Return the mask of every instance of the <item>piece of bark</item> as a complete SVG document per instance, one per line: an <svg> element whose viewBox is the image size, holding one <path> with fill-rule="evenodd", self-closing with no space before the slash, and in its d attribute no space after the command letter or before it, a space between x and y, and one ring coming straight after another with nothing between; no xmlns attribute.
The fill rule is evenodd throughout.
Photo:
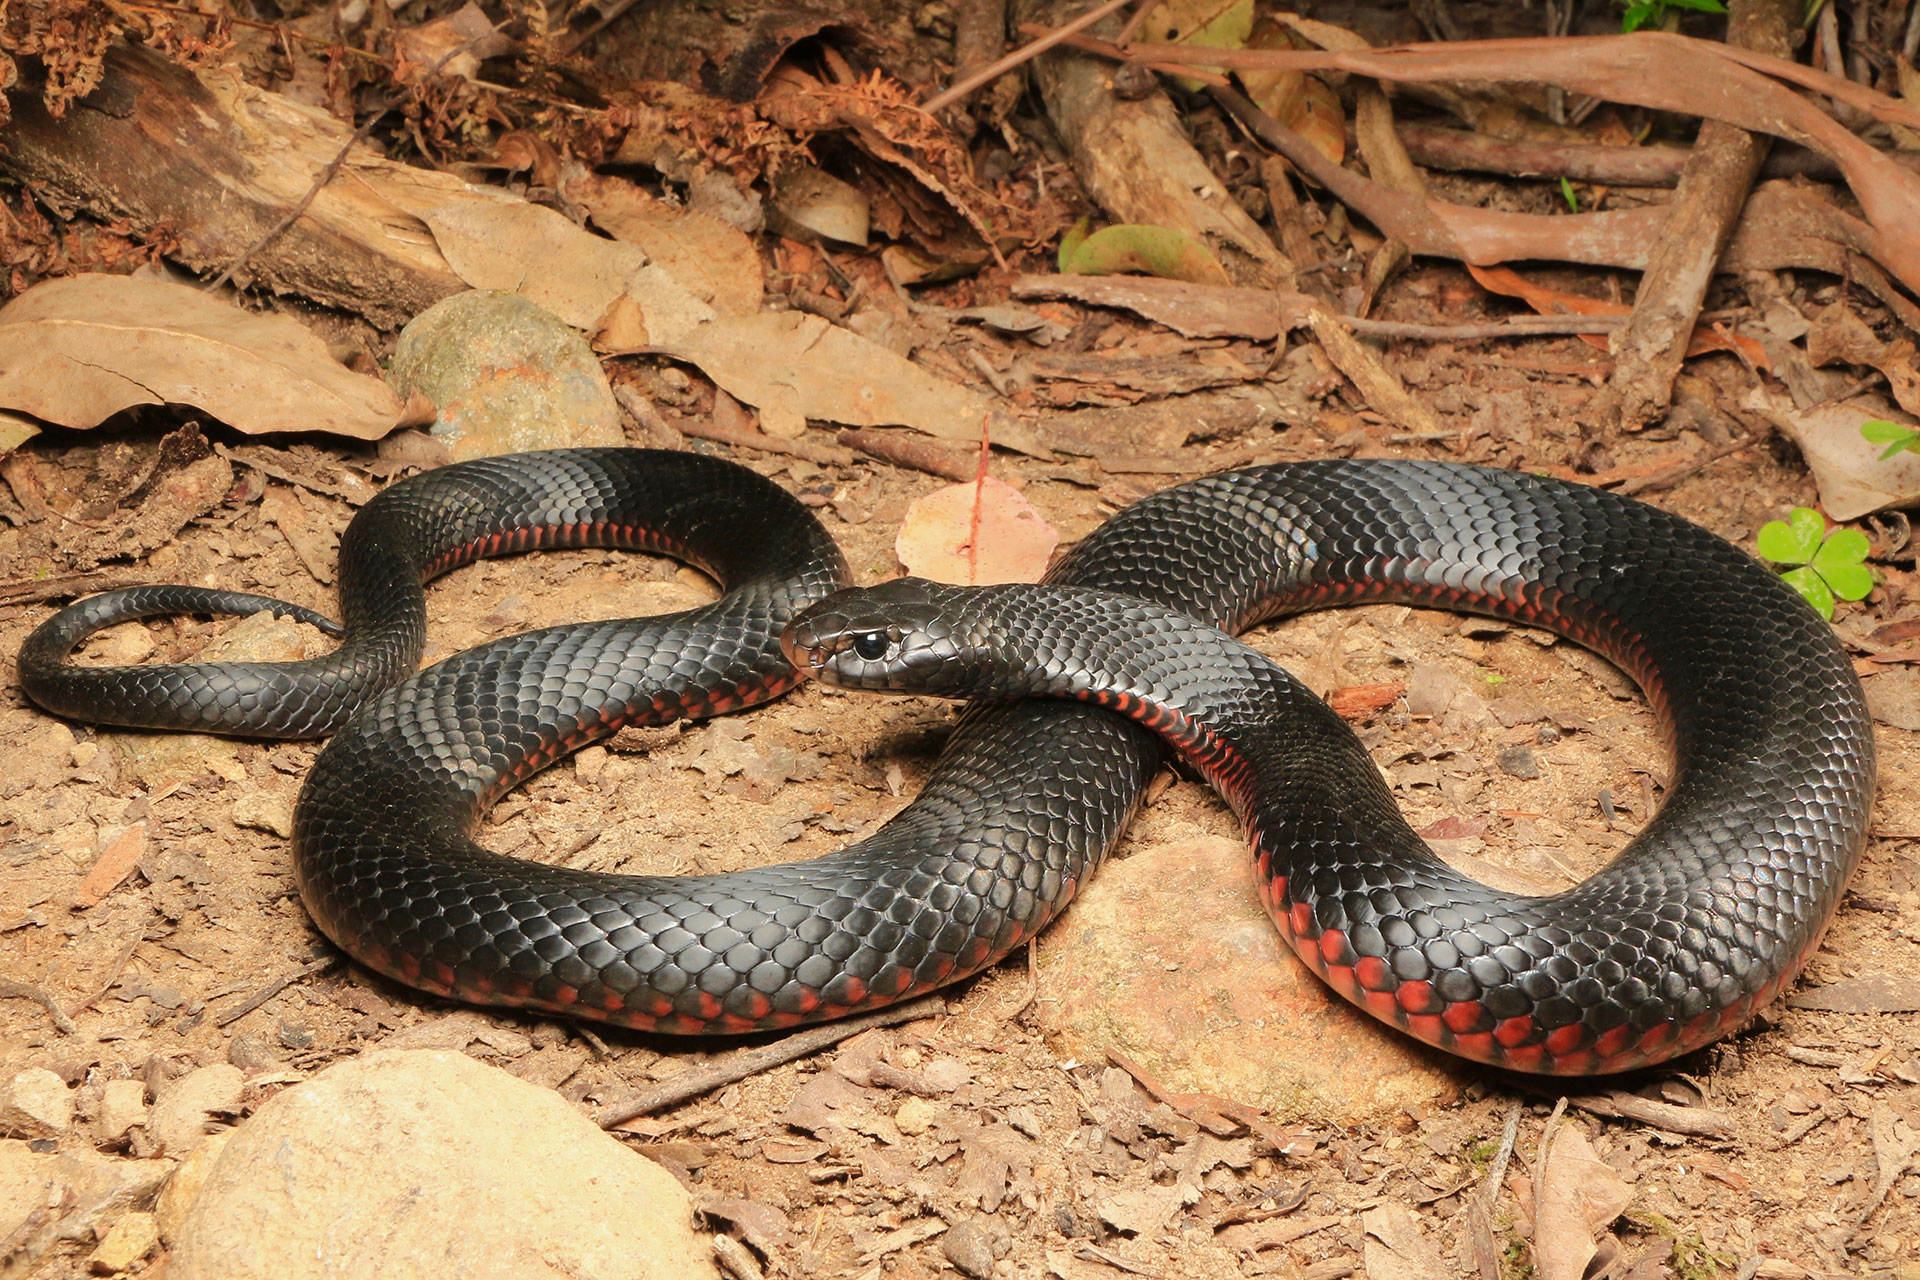
<svg viewBox="0 0 1920 1280"><path fill-rule="evenodd" d="M1156 93L1142 100L1122 101L1112 90L1112 68L1099 60L1068 48L1055 48L1033 63L1033 77L1083 187L1114 222L1155 225L1182 232L1214 253L1235 283L1264 286L1274 284L1289 267L1268 236L1239 206L1195 150L1165 94ZM1020 17L1049 29L1074 16L1063 0L1022 0Z"/></svg>
<svg viewBox="0 0 1920 1280"><path fill-rule="evenodd" d="M136 234L151 235L164 227L174 240L169 254L197 271L221 270L257 241L306 193L314 176L337 154L351 130L323 114L247 85L231 71L187 71L143 47L122 45L108 51L102 84L56 120L45 112L36 78L26 75L8 97L13 112L0 167L46 198L128 224ZM354 180L331 183L293 226L254 252L246 281L360 314L379 325L397 325L434 302L467 287L447 264L424 227L380 193L381 177L397 170L412 183L458 184L453 178L394 164L358 147L347 161Z"/></svg>
<svg viewBox="0 0 1920 1280"><path fill-rule="evenodd" d="M1711 118L1702 122L1693 150L1681 174L1668 219L1643 274L1628 323L1612 335L1610 347L1616 361L1613 378L1584 415L1583 430L1590 438L1603 439L1622 429L1637 431L1665 415L1709 284L1766 155L1771 139ZM1792 0L1734 0L1729 23L1728 42L1776 56L1789 54Z"/></svg>

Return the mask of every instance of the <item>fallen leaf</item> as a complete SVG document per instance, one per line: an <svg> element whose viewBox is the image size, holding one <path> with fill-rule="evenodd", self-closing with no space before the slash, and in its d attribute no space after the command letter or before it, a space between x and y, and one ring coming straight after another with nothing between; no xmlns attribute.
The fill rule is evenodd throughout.
<svg viewBox="0 0 1920 1280"><path fill-rule="evenodd" d="M1450 1273L1437 1247L1426 1237L1415 1214L1402 1205L1389 1203L1367 1211L1361 1218L1367 1237L1364 1243L1365 1273L1369 1280L1430 1280Z"/></svg>
<svg viewBox="0 0 1920 1280"><path fill-rule="evenodd" d="M943 582L970 585L1038 581L1059 541L1058 533L1013 486L990 476L979 481L944 486L916 500L908 509L896 539L896 555L910 574Z"/></svg>
<svg viewBox="0 0 1920 1280"><path fill-rule="evenodd" d="M1539 1280L1581 1280L1597 1250L1596 1237L1625 1210L1632 1197L1631 1189L1614 1169L1598 1157L1579 1126L1565 1122L1553 1130L1535 1189L1533 1252Z"/></svg>
<svg viewBox="0 0 1920 1280"><path fill-rule="evenodd" d="M1236 73L1250 99L1282 124L1300 134L1334 165L1344 160L1346 144L1344 111L1336 92L1321 79L1297 70L1245 68ZM1273 17L1262 17L1246 46L1255 49L1290 49L1307 47L1306 41Z"/></svg>
<svg viewBox="0 0 1920 1280"><path fill-rule="evenodd" d="M180 404L202 410L227 425L246 432L320 430L374 440L390 431L401 417L401 403L382 381L349 370L333 358L322 340L290 317L244 312L194 288L143 277L91 274L46 281L0 307L0 407L75 429L91 428L118 412L137 405Z"/></svg>
<svg viewBox="0 0 1920 1280"><path fill-rule="evenodd" d="M1397 701L1406 690L1406 684L1397 681L1347 686L1332 690L1325 700L1342 719L1364 723Z"/></svg>
<svg viewBox="0 0 1920 1280"><path fill-rule="evenodd" d="M460 9L444 17L406 28L396 28L393 33L394 47L407 59L446 74L474 80L483 60L503 55L514 47L513 39L499 32L477 5L468 0Z"/></svg>
<svg viewBox="0 0 1920 1280"><path fill-rule="evenodd" d="M761 410L763 418L770 412L855 426L905 425L938 437L977 441L982 418L992 416L992 403L985 395L940 377L877 344L816 316L790 310L721 318L667 342L654 338L668 354L694 364L730 395ZM991 431L994 443L1032 453L1046 452L1029 427L997 417Z"/></svg>
<svg viewBox="0 0 1920 1280"><path fill-rule="evenodd" d="M1883 403L1864 398L1799 410L1790 398L1756 386L1744 404L1772 418L1794 438L1814 475L1823 511L1834 521L1846 522L1885 508L1907 505L1920 497L1920 456L1906 451L1881 460L1882 447L1860 435L1861 424L1873 419L1888 419L1914 425L1891 413Z"/></svg>
<svg viewBox="0 0 1920 1280"><path fill-rule="evenodd" d="M627 179L596 174L574 164L561 182L560 193L585 207L593 223L618 240L639 246L653 263L669 273L722 316L757 313L764 294L764 271L753 241L741 231L706 213L665 202Z"/></svg>
<svg viewBox="0 0 1920 1280"><path fill-rule="evenodd" d="M76 907L87 908L95 906L117 887L135 869L147 848L145 822L138 822L129 826L110 842L83 879L74 899Z"/></svg>
<svg viewBox="0 0 1920 1280"><path fill-rule="evenodd" d="M815 237L862 248L867 244L869 229L869 202L867 196L859 189L811 165L796 163L782 170L772 181L771 230L800 239Z"/></svg>
<svg viewBox="0 0 1920 1280"><path fill-rule="evenodd" d="M1225 286L1231 283L1223 266L1208 249L1182 232L1160 226L1126 224L1109 226L1085 236L1070 236L1062 242L1058 260L1062 274L1103 275L1136 273L1206 285Z"/></svg>
<svg viewBox="0 0 1920 1280"><path fill-rule="evenodd" d="M442 256L461 280L474 288L516 292L582 332L598 333L623 296L638 305L648 343L667 344L714 317L716 310L649 257L641 248L590 233L554 210L474 186L451 192L424 185L411 189L396 185L387 193L395 203L427 225ZM630 321L617 328L631 332Z"/></svg>

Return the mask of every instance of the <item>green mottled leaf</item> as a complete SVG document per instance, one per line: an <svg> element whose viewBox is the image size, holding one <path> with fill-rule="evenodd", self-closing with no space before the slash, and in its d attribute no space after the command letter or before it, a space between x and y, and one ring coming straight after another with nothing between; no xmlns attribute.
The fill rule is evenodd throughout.
<svg viewBox="0 0 1920 1280"><path fill-rule="evenodd" d="M1812 568L1802 567L1789 571L1781 576L1825 619L1831 621L1835 605L1834 596L1820 576Z"/></svg>
<svg viewBox="0 0 1920 1280"><path fill-rule="evenodd" d="M1132 272L1204 284L1226 285L1230 282L1220 261L1202 245L1179 231L1152 225L1124 224L1105 227L1074 244L1070 253L1063 240L1060 267L1063 274L1105 275Z"/></svg>
<svg viewBox="0 0 1920 1280"><path fill-rule="evenodd" d="M1787 522L1768 522L1759 532L1756 543L1760 555L1770 561L1786 564L1808 564L1819 548L1825 531L1824 518L1812 508L1796 507L1791 511Z"/></svg>

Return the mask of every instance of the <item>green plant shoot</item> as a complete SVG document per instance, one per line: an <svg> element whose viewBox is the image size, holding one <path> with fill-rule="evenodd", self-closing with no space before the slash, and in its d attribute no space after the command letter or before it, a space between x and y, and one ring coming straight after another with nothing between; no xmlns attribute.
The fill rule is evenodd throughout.
<svg viewBox="0 0 1920 1280"><path fill-rule="evenodd" d="M1575 213L1579 213L1579 204L1577 195L1572 184L1567 177L1563 176L1559 180L1560 191L1570 210Z"/></svg>
<svg viewBox="0 0 1920 1280"><path fill-rule="evenodd" d="M1622 0L1624 8L1620 29L1625 34L1649 25L1656 27L1662 26L1670 9L1686 9L1700 12L1726 13L1725 5L1719 0Z"/></svg>
<svg viewBox="0 0 1920 1280"><path fill-rule="evenodd" d="M1901 451L1910 451L1920 455L1920 430L1887 420L1868 420L1860 427L1860 434L1868 442L1887 445L1886 449L1878 456L1883 462Z"/></svg>
<svg viewBox="0 0 1920 1280"><path fill-rule="evenodd" d="M1794 566L1781 575L1827 620L1832 620L1836 598L1852 601L1864 598L1874 586L1873 572L1863 563L1869 548L1867 538L1857 530L1838 526L1829 530L1821 513L1808 507L1794 507L1786 521L1768 522L1759 532L1756 545L1760 555L1773 563Z"/></svg>

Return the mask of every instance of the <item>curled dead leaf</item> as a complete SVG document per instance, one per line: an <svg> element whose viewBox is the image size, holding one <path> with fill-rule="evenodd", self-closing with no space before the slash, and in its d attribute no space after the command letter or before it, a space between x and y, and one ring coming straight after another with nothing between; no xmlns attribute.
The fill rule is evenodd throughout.
<svg viewBox="0 0 1920 1280"><path fill-rule="evenodd" d="M932 491L910 505L896 538L895 553L909 573L938 581L966 585L1038 581L1059 541L1058 533L1013 485L988 476L977 482L954 484Z"/></svg>

